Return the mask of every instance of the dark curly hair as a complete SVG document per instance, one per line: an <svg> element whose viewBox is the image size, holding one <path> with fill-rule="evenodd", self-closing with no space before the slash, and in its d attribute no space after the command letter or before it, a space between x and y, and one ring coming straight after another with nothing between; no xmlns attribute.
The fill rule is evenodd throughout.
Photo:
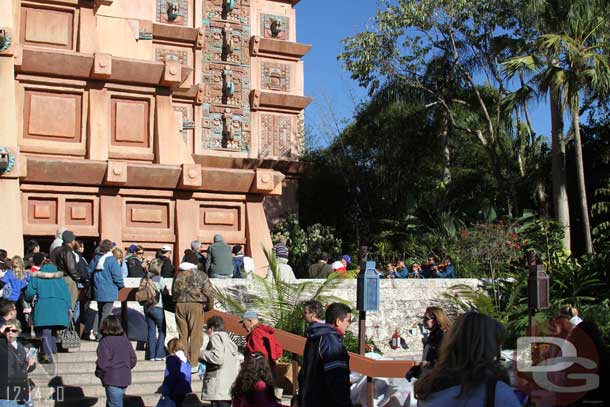
<svg viewBox="0 0 610 407"><path fill-rule="evenodd" d="M264 355L259 352L254 352L247 357L242 364L240 371L231 389L231 396L233 400L244 397L248 403L254 403L256 394L255 386L257 382L262 381L266 384L265 392L267 397L271 400L278 400L275 395L274 384L271 369Z"/></svg>

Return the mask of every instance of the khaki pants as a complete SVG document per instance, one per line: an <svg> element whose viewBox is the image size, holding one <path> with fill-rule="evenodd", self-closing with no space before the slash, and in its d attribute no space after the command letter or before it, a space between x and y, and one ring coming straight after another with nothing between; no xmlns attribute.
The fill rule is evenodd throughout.
<svg viewBox="0 0 610 407"><path fill-rule="evenodd" d="M64 281L66 282L71 298L72 303L71 304L71 309L74 311L79 292L77 285L77 284L72 278L68 276L64 276Z"/></svg>
<svg viewBox="0 0 610 407"><path fill-rule="evenodd" d="M177 303L175 313L177 327L179 334L179 339L184 349L192 368L197 367L200 352L203 342L203 326L205 321L204 316L203 303Z"/></svg>

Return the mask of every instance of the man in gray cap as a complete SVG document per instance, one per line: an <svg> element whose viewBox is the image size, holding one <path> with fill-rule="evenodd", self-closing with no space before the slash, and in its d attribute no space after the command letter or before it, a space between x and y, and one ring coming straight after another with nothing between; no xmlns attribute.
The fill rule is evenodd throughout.
<svg viewBox="0 0 610 407"><path fill-rule="evenodd" d="M233 278L233 271L232 250L230 246L225 243L223 237L218 234L214 236L214 243L208 247L208 253L205 271L213 278Z"/></svg>
<svg viewBox="0 0 610 407"><path fill-rule="evenodd" d="M55 248L53 252L50 255L51 261L57 266L58 271L63 272L65 281L69 290L72 302L72 310L74 310L75 305L78 295L78 289L77 284L81 277L76 260L76 256L73 250L76 242L76 236L71 230L65 230L61 236L63 243L60 247Z"/></svg>

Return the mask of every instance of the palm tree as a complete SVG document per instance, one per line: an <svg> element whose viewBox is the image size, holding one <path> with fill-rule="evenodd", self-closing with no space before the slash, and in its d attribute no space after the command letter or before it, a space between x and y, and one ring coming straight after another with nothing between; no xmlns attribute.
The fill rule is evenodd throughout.
<svg viewBox="0 0 610 407"><path fill-rule="evenodd" d="M581 96L585 91L594 92L605 92L610 82L610 72L607 54L610 48L603 37L606 20L603 16L606 12L602 2L594 0L569 1L563 0L553 0L547 1L531 0L532 7L541 18L537 28L540 33L530 55L511 58L504 65L509 76L529 72L541 91L549 94L552 130L552 150L553 194L556 218L566 229L564 245L568 250L570 246L570 223L566 181L566 151L563 131L564 123L564 113L567 108L571 112L572 132L574 137L580 210L585 234L585 246L588 254L592 252L592 246L581 143L579 118Z"/></svg>
<svg viewBox="0 0 610 407"><path fill-rule="evenodd" d="M581 95L586 92L601 93L606 93L610 87L610 68L608 64L608 54L610 50L610 46L598 32L608 32L601 28L607 23L595 5L595 1L575 2L565 30L558 34L546 34L541 36L541 48L550 55L556 63L555 70L556 86L561 87L564 95L563 106L570 111L575 153L580 210L583 224L586 250L590 255L593 251L583 162L580 129L580 115Z"/></svg>

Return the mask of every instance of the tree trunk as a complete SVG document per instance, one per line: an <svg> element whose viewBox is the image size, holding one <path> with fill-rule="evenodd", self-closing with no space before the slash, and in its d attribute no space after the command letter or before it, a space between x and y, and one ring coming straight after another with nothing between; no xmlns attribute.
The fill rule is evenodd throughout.
<svg viewBox="0 0 610 407"><path fill-rule="evenodd" d="M555 215L558 222L564 226L564 235L563 242L564 248L570 250L570 220L567 190L566 161L566 154L563 133L563 109L561 89L558 86L552 85L549 93L550 99L550 103L552 127L552 170L553 200Z"/></svg>
<svg viewBox="0 0 610 407"><path fill-rule="evenodd" d="M584 230L585 246L587 254L593 254L593 249L588 208L584 170L579 121L579 114L578 103L575 104L577 105L572 108L572 117L574 133L575 149L576 167L579 198L579 203L582 220L582 225Z"/></svg>
<svg viewBox="0 0 610 407"><path fill-rule="evenodd" d="M451 158L449 146L449 119L448 114L444 109L442 112L440 133L441 147L442 145L443 163L444 167L443 172L443 182L447 185L450 183L452 178L450 168Z"/></svg>

